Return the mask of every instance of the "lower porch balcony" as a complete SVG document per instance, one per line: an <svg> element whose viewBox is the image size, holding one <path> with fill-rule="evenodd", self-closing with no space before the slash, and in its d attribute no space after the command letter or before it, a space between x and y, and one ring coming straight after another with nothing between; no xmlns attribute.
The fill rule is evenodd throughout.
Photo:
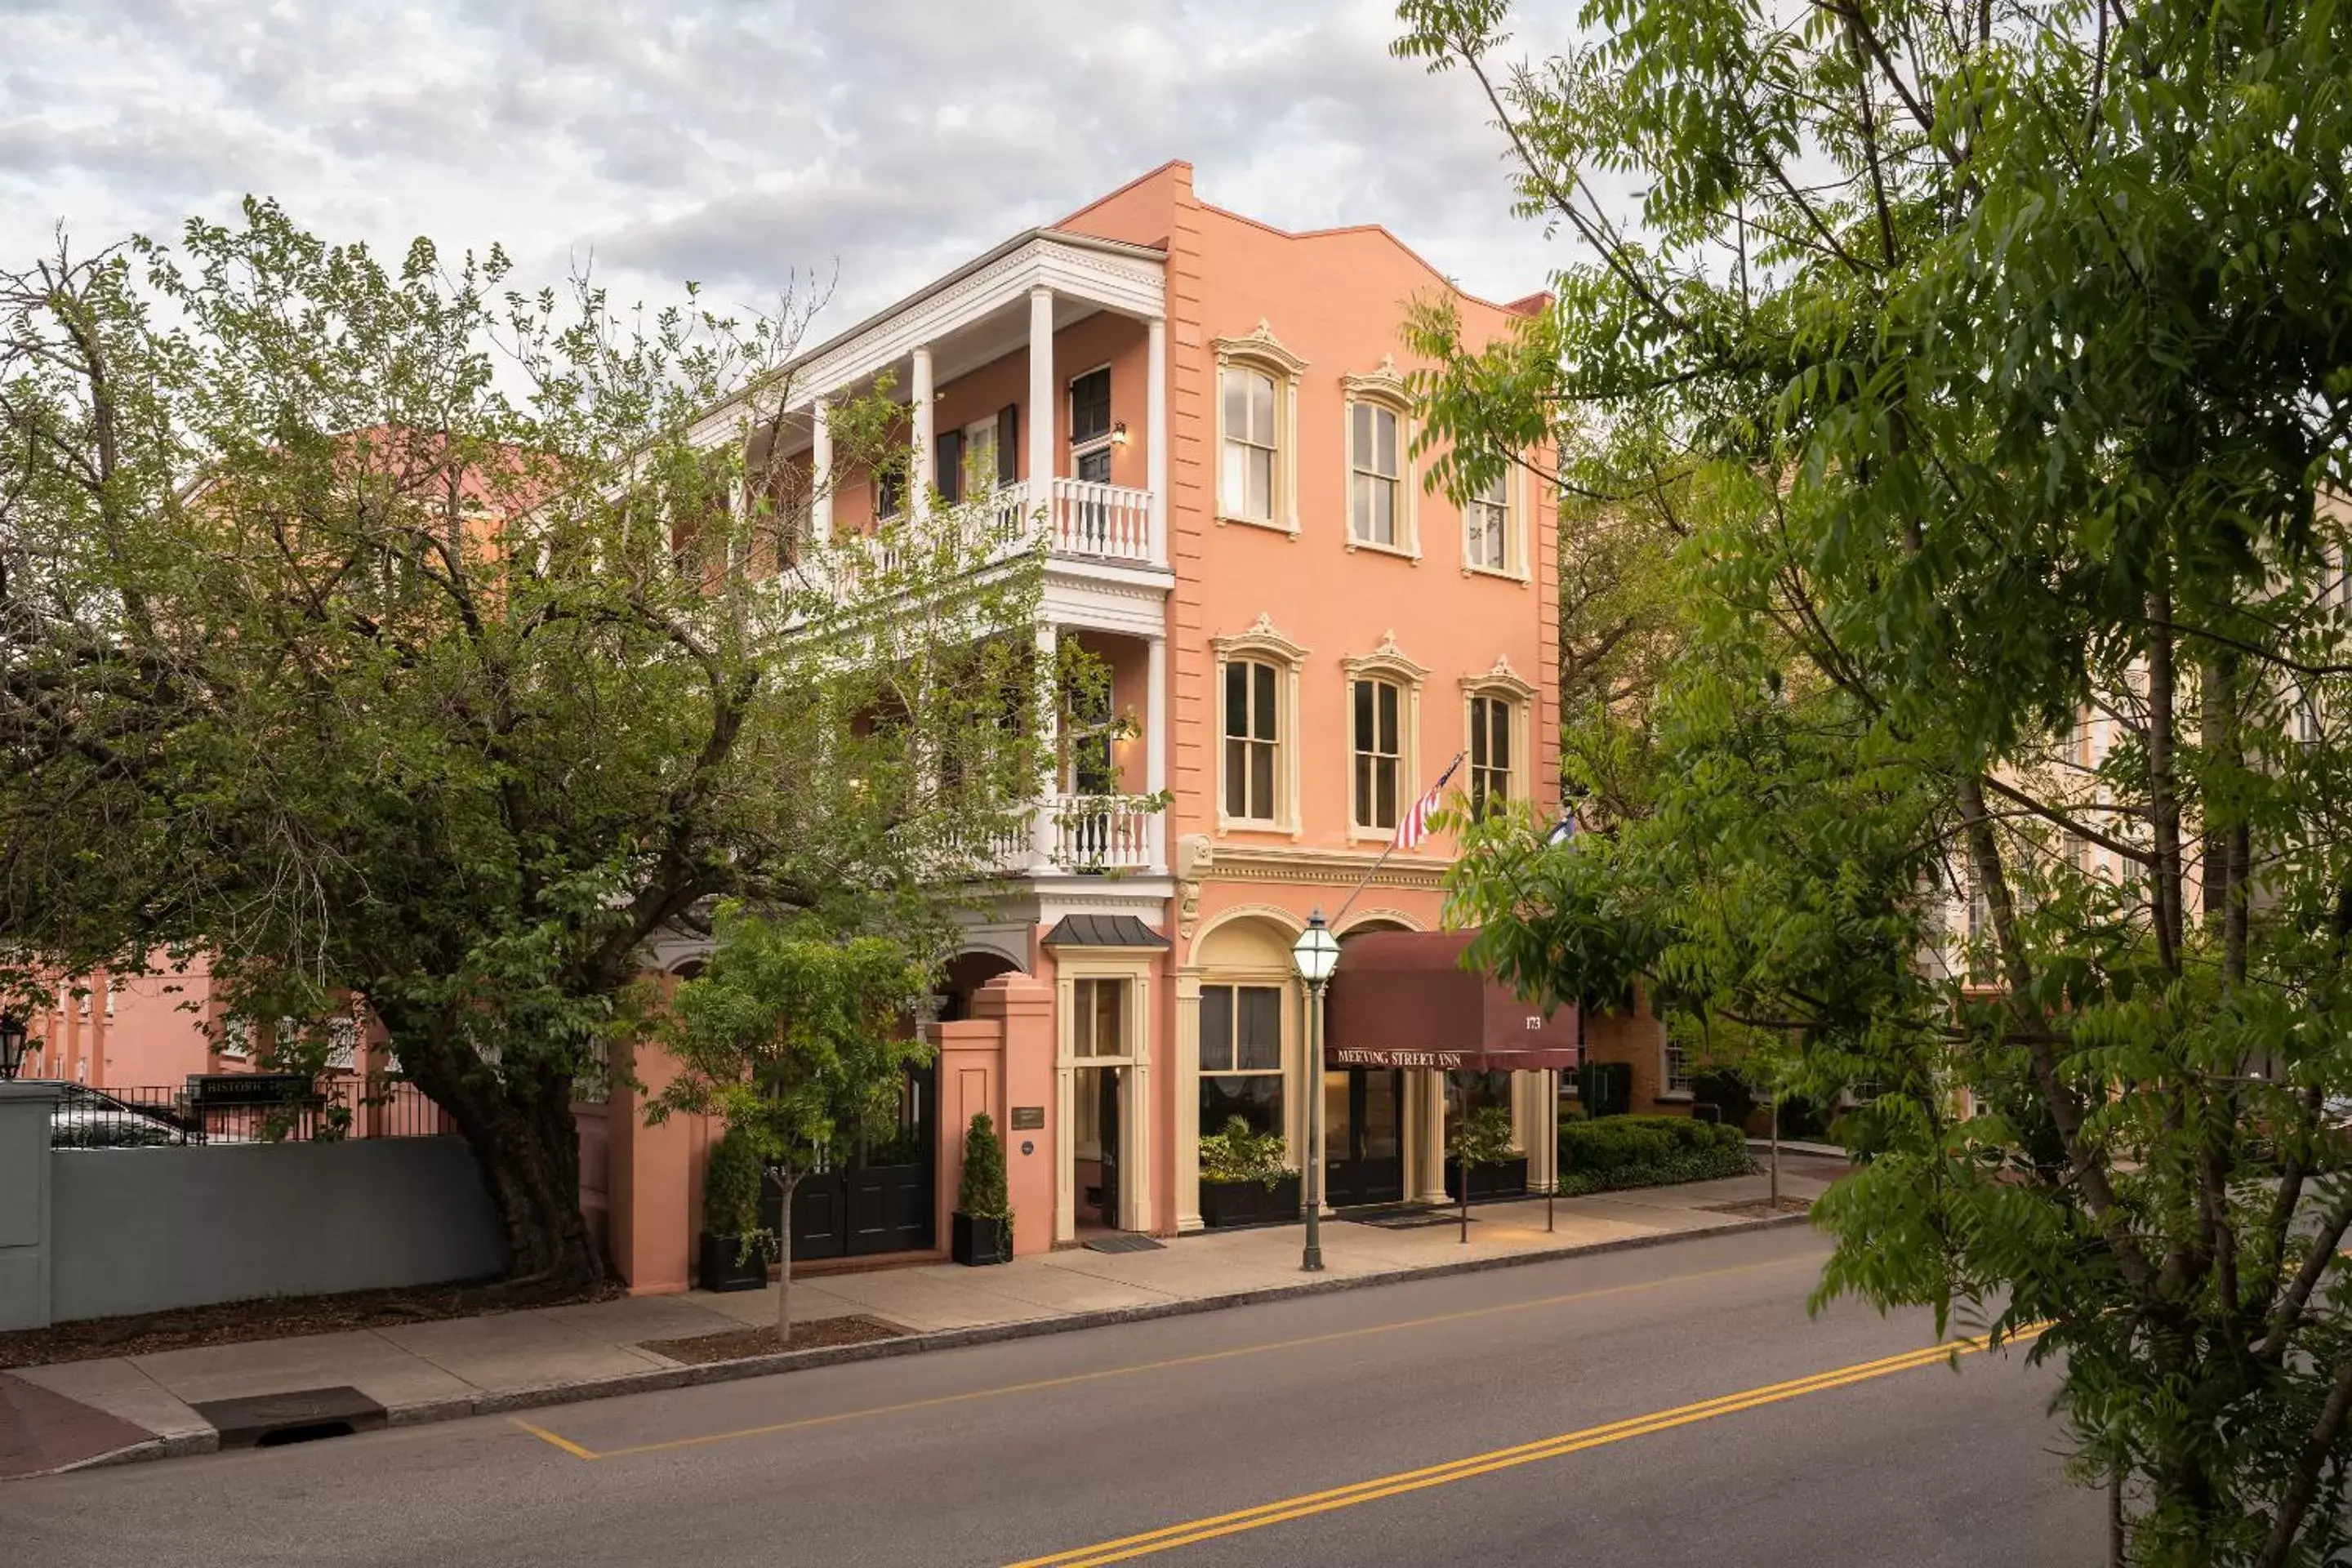
<svg viewBox="0 0 2352 1568"><path fill-rule="evenodd" d="M980 858L999 876L1016 877L1046 874L1164 873L1164 815L1145 798L1119 795L1088 795L1064 793L1054 795L1015 825L992 837Z"/></svg>

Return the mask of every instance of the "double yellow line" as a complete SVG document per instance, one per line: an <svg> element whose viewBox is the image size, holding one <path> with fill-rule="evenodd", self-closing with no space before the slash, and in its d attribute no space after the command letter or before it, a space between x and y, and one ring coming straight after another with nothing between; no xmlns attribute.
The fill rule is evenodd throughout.
<svg viewBox="0 0 2352 1568"><path fill-rule="evenodd" d="M1942 1363L1990 1348L1984 1340L1973 1339L1948 1342L1604 1425L1590 1427L1419 1469L1405 1471L1027 1560L1010 1568L1091 1568L1550 1459L1762 1406ZM2004 1343L2025 1343L2038 1336L2048 1325L2036 1323L2010 1336Z"/></svg>

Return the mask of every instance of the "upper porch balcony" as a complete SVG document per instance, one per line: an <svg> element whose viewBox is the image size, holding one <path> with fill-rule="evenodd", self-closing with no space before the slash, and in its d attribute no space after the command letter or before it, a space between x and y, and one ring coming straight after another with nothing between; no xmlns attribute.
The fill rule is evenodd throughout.
<svg viewBox="0 0 2352 1568"><path fill-rule="evenodd" d="M1056 563L1165 570L1166 543L1152 491L1098 481L1055 477L1042 482L1025 480L998 484L976 503L919 518L907 530L883 530L872 534L837 532L809 562L835 598L851 599L869 572L895 572L899 550L920 547L941 528L962 530L956 554L978 566L1033 550L1042 540L1048 560Z"/></svg>
<svg viewBox="0 0 2352 1568"><path fill-rule="evenodd" d="M806 531L819 558L845 544L844 572L856 574L863 534L921 543L935 525L980 531L979 557L1034 546L1042 530L1049 561L1086 573L1167 572L1168 368L1163 252L1149 247L1056 230L1031 230L787 363L765 386L775 414L747 435L740 405L714 409L695 434L706 445L747 438L747 455L805 505ZM904 459L868 464L835 451L831 410L879 391L903 409L894 439L905 440Z"/></svg>

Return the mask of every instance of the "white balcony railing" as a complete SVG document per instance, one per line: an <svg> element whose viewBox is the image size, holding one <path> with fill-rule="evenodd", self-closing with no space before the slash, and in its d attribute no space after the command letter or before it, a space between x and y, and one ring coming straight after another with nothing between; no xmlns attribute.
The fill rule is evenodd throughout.
<svg viewBox="0 0 2352 1568"><path fill-rule="evenodd" d="M1042 837L1035 830L1036 811L1029 812L971 851L983 869L997 876L1023 876L1045 871L1093 873L1152 871L1159 868L1153 810L1129 797L1057 795L1045 805L1048 827Z"/></svg>
<svg viewBox="0 0 2352 1568"><path fill-rule="evenodd" d="M1058 477L1051 481L1049 510L1052 548L1055 554L1092 557L1140 564L1156 563L1157 551L1151 526L1151 493L1148 490Z"/></svg>
<svg viewBox="0 0 2352 1568"><path fill-rule="evenodd" d="M1075 871L1142 870L1153 868L1155 812L1127 797L1087 797L1063 795L1053 804L1053 862L1057 868Z"/></svg>
<svg viewBox="0 0 2352 1568"><path fill-rule="evenodd" d="M1162 549L1153 531L1150 491L1057 477L1042 489L1028 483L999 487L980 502L941 509L925 527L961 529L959 554L974 564L1002 560L1032 546L1042 526L1048 548L1056 556L1139 565L1163 564ZM814 549L804 567L835 600L849 601L870 580L898 573L903 552L919 543L896 528L871 533L845 533Z"/></svg>

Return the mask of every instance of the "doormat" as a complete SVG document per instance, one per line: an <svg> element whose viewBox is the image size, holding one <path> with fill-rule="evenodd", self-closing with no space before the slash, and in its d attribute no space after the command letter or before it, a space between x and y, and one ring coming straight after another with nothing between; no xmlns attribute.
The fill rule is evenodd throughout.
<svg viewBox="0 0 2352 1568"><path fill-rule="evenodd" d="M1440 1226L1458 1226L1463 1222L1459 1212L1432 1209L1400 1209L1391 1211L1344 1216L1350 1222L1385 1229L1405 1230ZM1469 1223L1478 1223L1476 1215L1472 1215Z"/></svg>
<svg viewBox="0 0 2352 1568"><path fill-rule="evenodd" d="M1163 1249L1163 1244L1148 1236L1136 1233L1120 1233L1088 1240L1083 1244L1086 1249L1110 1254L1133 1253Z"/></svg>

